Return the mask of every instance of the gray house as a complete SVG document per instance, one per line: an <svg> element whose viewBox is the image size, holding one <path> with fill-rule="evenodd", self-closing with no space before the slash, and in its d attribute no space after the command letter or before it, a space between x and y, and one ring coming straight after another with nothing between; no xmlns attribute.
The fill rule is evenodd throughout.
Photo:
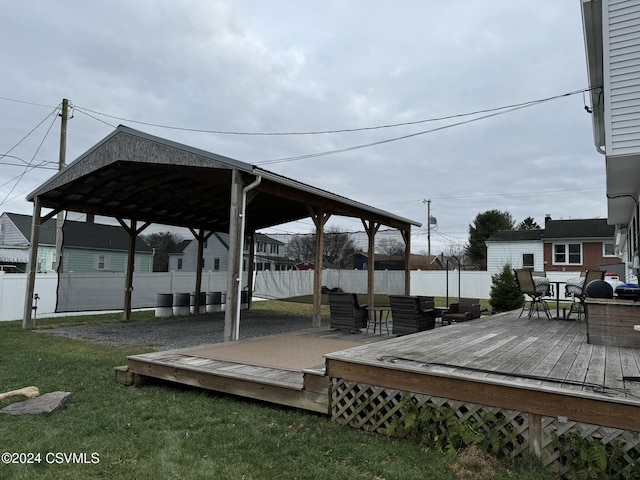
<svg viewBox="0 0 640 480"><path fill-rule="evenodd" d="M266 235L257 233L254 254L254 264L255 270L289 270L294 269L294 262L284 255L285 244ZM214 232L204 244L203 255L203 271L228 271L228 261L229 238L227 233ZM192 272L196 271L198 242L194 240L183 240L169 255L169 271L177 271ZM247 270L249 250L245 244L243 269Z"/></svg>
<svg viewBox="0 0 640 480"><path fill-rule="evenodd" d="M63 229L62 272L96 272L125 272L127 263L129 237L122 227L95 223L65 220ZM0 217L0 269L11 272L24 272L28 261L31 233L32 216L5 212ZM41 225L38 253L38 272L44 273L56 271L55 258L56 232L56 220L52 219ZM135 272L152 272L153 260L153 249L141 239L137 239L135 253Z"/></svg>

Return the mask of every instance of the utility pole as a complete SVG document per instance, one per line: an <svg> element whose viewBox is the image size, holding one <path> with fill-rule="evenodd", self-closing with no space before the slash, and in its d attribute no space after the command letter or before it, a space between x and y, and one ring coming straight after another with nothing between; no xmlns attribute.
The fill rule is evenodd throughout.
<svg viewBox="0 0 640 480"><path fill-rule="evenodd" d="M427 251L429 258L431 255L431 224L431 220L430 209L431 201L430 199L426 199L422 202L427 204L427 233L428 247L428 251Z"/></svg>
<svg viewBox="0 0 640 480"><path fill-rule="evenodd" d="M66 160L66 143L67 129L68 111L69 101L65 97L62 101L62 106L60 115L61 119L60 147L59 156L59 171L65 168ZM64 220L64 212L60 211L57 216L56 227L56 251L55 255L56 263L56 269L58 273L62 273L62 232Z"/></svg>

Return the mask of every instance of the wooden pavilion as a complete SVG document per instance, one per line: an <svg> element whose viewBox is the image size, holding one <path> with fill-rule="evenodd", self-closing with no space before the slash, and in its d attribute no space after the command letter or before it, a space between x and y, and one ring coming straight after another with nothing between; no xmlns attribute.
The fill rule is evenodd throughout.
<svg viewBox="0 0 640 480"><path fill-rule="evenodd" d="M375 235L382 225L399 229L406 244L405 291L410 290L409 262L411 226L419 223L294 180L243 162L154 136L120 125L110 134L27 196L34 205L27 289L24 309L23 328L33 328L32 309L40 225L64 210L115 218L130 235L130 247L123 307L125 319L130 319L133 276L135 237L152 223L189 228L198 242L199 265L202 257L204 242L216 231L229 232L229 262L225 324L225 340L238 340L242 272L242 255L246 233L252 240L259 229L311 217L316 225L316 247L313 326L320 326L320 314L323 237L324 225L332 215L360 218L368 235L370 264L373 264ZM374 278L372 269L368 277L369 304L373 306ZM201 277L198 271L195 288L198 294L201 290ZM200 295L196 294L195 298L197 311ZM52 209L43 215L42 208Z"/></svg>

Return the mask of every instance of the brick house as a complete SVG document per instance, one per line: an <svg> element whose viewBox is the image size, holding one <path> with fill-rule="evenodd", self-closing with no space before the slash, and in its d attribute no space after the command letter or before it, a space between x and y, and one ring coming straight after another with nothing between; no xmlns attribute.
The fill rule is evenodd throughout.
<svg viewBox="0 0 640 480"><path fill-rule="evenodd" d="M548 215L545 220L545 227L542 239L544 247L544 271L557 271L579 272L587 270L607 270L607 266L622 265L622 260L614 253L614 242L615 226L607 224L607 219L592 219L552 220Z"/></svg>
<svg viewBox="0 0 640 480"><path fill-rule="evenodd" d="M623 262L614 252L614 240L615 226L607 224L607 219L587 219L553 220L548 215L545 219L545 228L537 230L513 230L497 232L485 242L487 247L487 270L493 273L499 272L505 263L511 264L512 268L532 268L539 271L552 272L582 272L586 270L604 270L622 274Z"/></svg>

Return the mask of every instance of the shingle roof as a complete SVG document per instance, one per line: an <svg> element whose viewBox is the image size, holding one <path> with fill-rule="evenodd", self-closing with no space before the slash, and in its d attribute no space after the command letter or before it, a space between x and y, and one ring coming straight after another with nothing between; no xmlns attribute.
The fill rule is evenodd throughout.
<svg viewBox="0 0 640 480"><path fill-rule="evenodd" d="M540 241L545 231L541 229L536 229L534 230L502 230L495 233L486 240L490 242L494 241L496 242L527 241Z"/></svg>
<svg viewBox="0 0 640 480"><path fill-rule="evenodd" d="M128 251L129 237L122 227L102 224L66 220L63 227L64 247L86 248L102 250L121 250ZM55 217L41 225L40 232L40 245L55 245L56 231L56 222ZM30 241L32 217L28 215L5 213L25 237ZM136 240L136 252L152 252L152 248L139 237Z"/></svg>
<svg viewBox="0 0 640 480"><path fill-rule="evenodd" d="M543 238L545 240L571 238L613 238L615 234L615 225L608 225L606 219L573 219L571 220L548 220L546 223Z"/></svg>

